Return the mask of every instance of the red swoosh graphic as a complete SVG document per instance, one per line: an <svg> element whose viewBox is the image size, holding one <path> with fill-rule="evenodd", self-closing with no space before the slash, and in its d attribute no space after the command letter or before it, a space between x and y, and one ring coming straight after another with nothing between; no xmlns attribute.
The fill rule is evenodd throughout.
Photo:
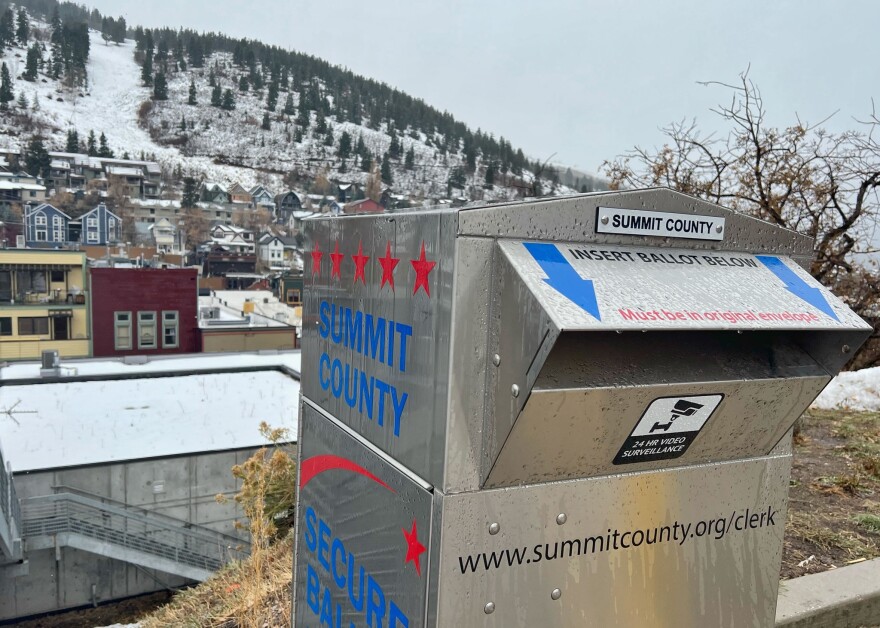
<svg viewBox="0 0 880 628"><path fill-rule="evenodd" d="M320 455L301 461L300 466L300 488L305 487L313 478L322 473L335 469L350 471L368 478L392 492L396 492L380 479L362 467L347 459L333 455Z"/></svg>

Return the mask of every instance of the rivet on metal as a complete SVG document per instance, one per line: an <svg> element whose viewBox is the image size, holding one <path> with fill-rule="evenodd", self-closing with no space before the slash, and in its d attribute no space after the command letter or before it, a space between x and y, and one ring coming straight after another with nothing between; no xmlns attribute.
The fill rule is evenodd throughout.
<svg viewBox="0 0 880 628"><path fill-rule="evenodd" d="M565 513L561 513L556 517L556 521L558 525L562 525L566 523L567 519L567 517Z"/></svg>
<svg viewBox="0 0 880 628"><path fill-rule="evenodd" d="M849 353L850 351L850 346L848 345L843 345L842 350L843 353Z"/></svg>
<svg viewBox="0 0 880 628"><path fill-rule="evenodd" d="M609 217L607 216L602 216L600 220L602 223L603 224L608 224L609 220Z"/></svg>
<svg viewBox="0 0 880 628"><path fill-rule="evenodd" d="M718 225L717 227L716 225L716 232L720 234L723 230L723 226L722 225Z"/></svg>
<svg viewBox="0 0 880 628"><path fill-rule="evenodd" d="M519 393L519 386L515 384L511 386L511 393L514 397L518 397Z"/></svg>
<svg viewBox="0 0 880 628"><path fill-rule="evenodd" d="M489 531L490 535L494 535L498 533L500 531L500 527L499 523L495 522L494 522L489 525Z"/></svg>
<svg viewBox="0 0 880 628"><path fill-rule="evenodd" d="M488 615L493 613L495 609L495 604L492 602L488 602L484 607L484 613Z"/></svg>
<svg viewBox="0 0 880 628"><path fill-rule="evenodd" d="M554 600L559 600L562 594L561 590L558 587L551 592L551 599Z"/></svg>
<svg viewBox="0 0 880 628"><path fill-rule="evenodd" d="M493 363L496 367L500 365L500 361L501 361L500 355L496 353L496 354L493 355L492 361Z"/></svg>

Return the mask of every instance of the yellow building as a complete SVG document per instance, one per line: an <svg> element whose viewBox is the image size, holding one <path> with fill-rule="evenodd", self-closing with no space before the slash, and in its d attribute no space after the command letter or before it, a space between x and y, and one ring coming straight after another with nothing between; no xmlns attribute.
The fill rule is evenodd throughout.
<svg viewBox="0 0 880 628"><path fill-rule="evenodd" d="M39 359L43 350L57 350L61 357L87 357L91 356L90 323L90 304L86 289L86 256L84 252L11 249L0 249L0 361L27 359Z"/></svg>

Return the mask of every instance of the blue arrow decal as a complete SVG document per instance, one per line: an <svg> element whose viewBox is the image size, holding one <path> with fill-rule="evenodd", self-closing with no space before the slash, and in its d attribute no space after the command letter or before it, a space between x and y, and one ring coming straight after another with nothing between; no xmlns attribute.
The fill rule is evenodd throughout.
<svg viewBox="0 0 880 628"><path fill-rule="evenodd" d="M544 280L551 287L597 319L601 321L601 317L592 280L582 279L554 244L542 243L523 243L525 247L540 266L547 276Z"/></svg>
<svg viewBox="0 0 880 628"><path fill-rule="evenodd" d="M816 308L835 320L839 321L838 317L825 299L820 289L812 287L808 284L782 261L778 257L757 255L756 258L769 270L783 282L787 290L797 297Z"/></svg>

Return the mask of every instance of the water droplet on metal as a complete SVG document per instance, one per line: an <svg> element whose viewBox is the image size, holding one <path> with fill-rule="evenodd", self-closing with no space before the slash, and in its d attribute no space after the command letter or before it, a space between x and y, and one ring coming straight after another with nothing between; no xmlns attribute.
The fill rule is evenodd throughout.
<svg viewBox="0 0 880 628"><path fill-rule="evenodd" d="M716 225L716 232L720 234L723 230L723 226L722 225L718 225L717 227Z"/></svg>
<svg viewBox="0 0 880 628"><path fill-rule="evenodd" d="M488 602L484 607L484 613L488 615L493 613L495 609L495 604L492 602Z"/></svg>
<svg viewBox="0 0 880 628"><path fill-rule="evenodd" d="M500 361L501 361L500 355L496 353L497 354L494 354L492 359L493 363L496 367L500 365Z"/></svg>
<svg viewBox="0 0 880 628"><path fill-rule="evenodd" d="M512 396L517 397L518 397L519 393L519 386L515 384L511 386L511 392Z"/></svg>
<svg viewBox="0 0 880 628"><path fill-rule="evenodd" d="M551 599L554 600L559 600L562 594L561 590L558 587L551 592Z"/></svg>
<svg viewBox="0 0 880 628"><path fill-rule="evenodd" d="M567 519L567 517L565 513L561 513L556 517L556 521L558 525L562 525L566 523Z"/></svg>
<svg viewBox="0 0 880 628"><path fill-rule="evenodd" d="M850 351L851 350L849 345L843 345L842 348L842 352L845 353L849 353Z"/></svg>
<svg viewBox="0 0 880 628"><path fill-rule="evenodd" d="M490 535L494 535L498 533L500 531L500 527L499 523L495 522L494 522L489 525L489 531Z"/></svg>

